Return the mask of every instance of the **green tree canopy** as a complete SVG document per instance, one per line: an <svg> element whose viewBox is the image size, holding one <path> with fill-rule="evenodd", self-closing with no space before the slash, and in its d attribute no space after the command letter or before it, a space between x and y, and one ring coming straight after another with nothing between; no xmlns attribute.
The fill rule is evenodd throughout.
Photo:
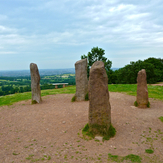
<svg viewBox="0 0 163 163"><path fill-rule="evenodd" d="M90 50L92 51L87 53L89 54L85 55L83 55L82 54L81 59L83 59L87 58L88 63L87 70L87 74L89 78L89 73L90 69L94 62L99 61L103 61L104 63L104 64L108 77L111 72L112 74L111 65L112 67L112 62L105 57L104 58L105 52L106 51L101 48L95 47L94 47Z"/></svg>
<svg viewBox="0 0 163 163"><path fill-rule="evenodd" d="M114 78L115 76L113 83L122 84L133 84L137 83L137 77L138 73L141 69L145 69L146 70L147 78L147 83L151 84L154 83L161 81L163 81L163 60L161 59L151 58L149 58L143 61L139 60L135 62L130 62L130 64L129 64L124 67L119 69L114 72Z"/></svg>

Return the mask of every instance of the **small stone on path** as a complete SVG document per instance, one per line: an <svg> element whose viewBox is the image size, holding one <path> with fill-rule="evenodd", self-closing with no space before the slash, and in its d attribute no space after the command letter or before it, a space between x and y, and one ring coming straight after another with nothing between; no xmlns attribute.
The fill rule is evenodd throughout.
<svg viewBox="0 0 163 163"><path fill-rule="evenodd" d="M130 107L132 108L136 108L138 107L132 106Z"/></svg>
<svg viewBox="0 0 163 163"><path fill-rule="evenodd" d="M99 136L97 136L94 138L100 141L104 140L103 139L103 137Z"/></svg>

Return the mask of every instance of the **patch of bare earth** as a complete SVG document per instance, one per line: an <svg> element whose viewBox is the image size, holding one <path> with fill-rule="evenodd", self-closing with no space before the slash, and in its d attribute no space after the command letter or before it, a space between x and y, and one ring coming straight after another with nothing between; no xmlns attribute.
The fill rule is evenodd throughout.
<svg viewBox="0 0 163 163"><path fill-rule="evenodd" d="M163 82L162 82L158 84L148 84L150 85L159 86L163 86Z"/></svg>
<svg viewBox="0 0 163 163"><path fill-rule="evenodd" d="M43 97L43 102L40 104L31 105L30 101L23 101L10 106L6 106L0 107L0 163L19 163L23 162L27 163L32 162L64 163L65 162L69 163L86 162L90 163L99 162L108 162L108 153L114 155L125 156L129 154L133 154L141 156L143 158L142 162L147 162L151 161L158 162L163 162L163 123L158 118L163 115L163 102L161 101L150 99L151 108L144 109L140 109L133 106L136 97L127 95L120 93L114 93L110 92L111 111L112 123L117 132L115 137L108 140L110 141L98 142L93 139L88 141L84 139L82 139L81 130L88 121L88 114L89 102L71 102L72 94L66 94L54 95ZM145 153L145 150L150 148L154 150L154 154L149 154Z"/></svg>

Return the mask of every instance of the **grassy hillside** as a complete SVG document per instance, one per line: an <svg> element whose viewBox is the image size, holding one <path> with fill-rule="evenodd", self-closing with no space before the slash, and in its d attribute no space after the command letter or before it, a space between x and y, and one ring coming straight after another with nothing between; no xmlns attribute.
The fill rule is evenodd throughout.
<svg viewBox="0 0 163 163"><path fill-rule="evenodd" d="M116 84L112 85L108 85L109 91L112 92L122 92L127 94L130 95L136 96L137 94L137 84ZM158 86L148 85L148 94L149 98L151 98L158 99L163 101L163 86Z"/></svg>
<svg viewBox="0 0 163 163"><path fill-rule="evenodd" d="M2 96L0 96L0 106L7 105L11 105L16 102L20 101L27 100L31 99L31 92L27 92L25 93L18 93L10 95ZM41 96L51 95L58 94L74 94L76 90L76 87L74 86L70 86L68 87L67 87L59 89L54 89L42 90L41 92Z"/></svg>
<svg viewBox="0 0 163 163"><path fill-rule="evenodd" d="M7 105L11 105L16 102L20 101L27 100L31 99L31 92L27 92L25 93L21 93L9 95L4 96L0 96L0 106ZM112 92L118 92L127 93L125 94L136 96L137 85L135 84L116 84L112 85L108 85L109 91ZM75 86L69 86L64 88L58 89L42 90L41 93L42 96L58 94L75 94L76 88ZM149 97L150 98L158 99L163 101L163 87L161 86L156 86L148 85L148 89Z"/></svg>

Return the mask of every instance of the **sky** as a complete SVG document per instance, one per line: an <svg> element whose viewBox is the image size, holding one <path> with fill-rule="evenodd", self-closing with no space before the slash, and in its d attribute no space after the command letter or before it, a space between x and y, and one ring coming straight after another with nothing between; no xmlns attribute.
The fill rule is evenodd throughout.
<svg viewBox="0 0 163 163"><path fill-rule="evenodd" d="M112 68L121 68L133 61L142 60L152 57L157 58L163 58L163 0L102 0L45 0L0 0L0 70L24 70L29 69L30 63L36 63L39 69L51 69L74 68L75 62L81 59L81 55L86 54L94 47L98 47L105 50L105 57L112 61Z"/></svg>

